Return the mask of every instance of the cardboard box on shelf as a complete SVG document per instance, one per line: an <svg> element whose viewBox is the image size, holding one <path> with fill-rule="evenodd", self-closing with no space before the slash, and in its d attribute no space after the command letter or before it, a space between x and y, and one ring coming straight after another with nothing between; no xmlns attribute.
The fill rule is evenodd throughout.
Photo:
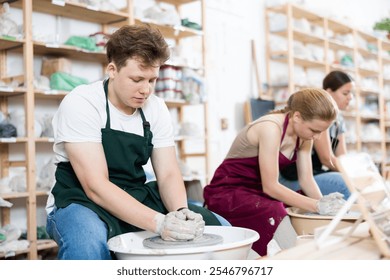
<svg viewBox="0 0 390 280"><path fill-rule="evenodd" d="M50 77L53 73L58 72L64 72L68 74L72 73L71 72L71 61L65 58L43 58L42 62L41 75L44 76L51 78Z"/></svg>
<svg viewBox="0 0 390 280"><path fill-rule="evenodd" d="M18 87L23 86L24 82L24 75L18 75L14 76L4 77L0 79L0 85L4 83L5 85L14 87Z"/></svg>

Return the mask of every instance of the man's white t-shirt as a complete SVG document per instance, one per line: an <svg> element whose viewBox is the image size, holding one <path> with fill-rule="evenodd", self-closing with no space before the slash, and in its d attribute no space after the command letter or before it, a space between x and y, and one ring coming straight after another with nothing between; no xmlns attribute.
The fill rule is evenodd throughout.
<svg viewBox="0 0 390 280"><path fill-rule="evenodd" d="M82 85L77 87L66 96L61 103L54 117L52 122L54 133L54 144L53 148L55 155L55 162L68 162L69 160L64 148L64 143L89 142L102 143L101 129L105 128L107 119L106 108L106 99L103 86L103 81L99 81L88 85ZM146 119L149 123L153 136L152 142L155 148L169 147L174 145L174 132L170 113L163 99L151 94L142 109ZM108 101L110 117L110 125L111 129L137 134L142 136L144 135L141 115L138 109L131 115L127 115L121 112ZM51 212L54 206L54 196L50 192L46 207L47 214Z"/></svg>

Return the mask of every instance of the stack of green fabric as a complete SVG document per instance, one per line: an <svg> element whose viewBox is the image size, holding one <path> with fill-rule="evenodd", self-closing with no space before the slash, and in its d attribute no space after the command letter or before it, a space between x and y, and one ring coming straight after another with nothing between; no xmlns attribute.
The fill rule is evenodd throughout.
<svg viewBox="0 0 390 280"><path fill-rule="evenodd" d="M200 25L197 23L189 21L189 19L187 18L185 18L181 20L181 24L186 27L197 30L201 31L202 29L201 25Z"/></svg>

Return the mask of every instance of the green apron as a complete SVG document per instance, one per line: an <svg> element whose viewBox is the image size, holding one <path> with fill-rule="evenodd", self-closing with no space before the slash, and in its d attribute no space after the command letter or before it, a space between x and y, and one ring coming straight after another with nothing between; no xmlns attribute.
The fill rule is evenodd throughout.
<svg viewBox="0 0 390 280"><path fill-rule="evenodd" d="M139 110L143 123L144 136L116 130L110 128L110 115L108 101L108 79L104 83L104 88L106 99L106 105L107 119L105 128L101 129L102 135L102 143L107 163L109 176L109 180L117 186L123 189L130 195L145 205L161 213L166 214L167 210L163 204L158 189L157 182L153 181L145 184L146 180L146 176L143 167L147 162L151 155L153 149L152 138L153 136L150 130L150 124L146 120L141 107ZM55 175L56 179L56 183L52 191L55 198L55 203L57 208L64 208L73 203L84 205L95 212L108 225L108 239L116 235L128 232L140 231L141 229L125 222L113 216L105 210L90 200L86 195L69 161L58 163ZM207 225L220 225L218 219L208 210L204 208L190 204L189 208L195 212L202 214Z"/></svg>

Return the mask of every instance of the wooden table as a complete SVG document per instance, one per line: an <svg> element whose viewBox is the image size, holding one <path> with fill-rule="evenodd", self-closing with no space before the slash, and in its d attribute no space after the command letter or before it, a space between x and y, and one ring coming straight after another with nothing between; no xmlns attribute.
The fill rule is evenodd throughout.
<svg viewBox="0 0 390 280"><path fill-rule="evenodd" d="M376 260L383 259L375 241L369 233L369 225L365 222L358 225L352 235L343 240L330 245L318 246L315 240L311 240L304 243L278 253L274 256L261 259L278 260ZM341 236L345 236L349 228L345 228L328 237L330 241Z"/></svg>

